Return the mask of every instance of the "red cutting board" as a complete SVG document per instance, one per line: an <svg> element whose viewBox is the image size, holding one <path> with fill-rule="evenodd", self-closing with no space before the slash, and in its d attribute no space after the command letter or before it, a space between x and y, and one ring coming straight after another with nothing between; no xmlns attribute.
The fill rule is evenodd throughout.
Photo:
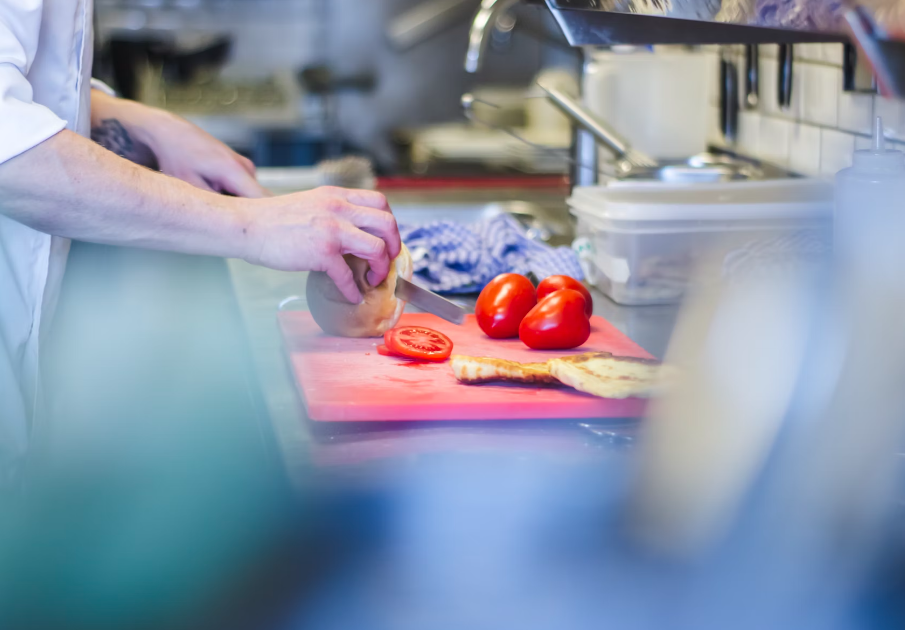
<svg viewBox="0 0 905 630"><path fill-rule="evenodd" d="M308 312L280 312L279 322L294 373L310 419L317 421L401 421L620 418L637 417L643 414L645 401L641 399L602 399L564 387L539 387L503 384L464 385L455 379L448 362L431 364L417 363L379 355L376 347L383 339L351 339L324 335ZM481 332L473 316L469 316L463 326L456 326L429 314L404 314L399 325L426 326L445 333L454 341L456 354L493 357L523 362L541 362L553 357L592 351L607 351L616 355L651 358L649 354L601 317L592 318L592 333L588 342L580 348L568 351L537 351L529 349L518 340L492 340Z"/></svg>

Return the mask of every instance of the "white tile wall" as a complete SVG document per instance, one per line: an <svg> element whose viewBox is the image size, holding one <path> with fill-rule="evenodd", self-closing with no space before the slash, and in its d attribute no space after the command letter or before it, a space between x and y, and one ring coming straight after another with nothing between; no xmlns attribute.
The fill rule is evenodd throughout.
<svg viewBox="0 0 905 630"><path fill-rule="evenodd" d="M803 83L802 90L802 117L804 121L813 124L830 127L836 127L838 122L838 97L840 89L841 72L836 67L814 64L800 64L801 78ZM793 85L793 93L797 86Z"/></svg>
<svg viewBox="0 0 905 630"><path fill-rule="evenodd" d="M757 113L753 111L743 111L739 113L738 126L737 143L745 147L747 152L754 156L760 156L760 130L761 116Z"/></svg>
<svg viewBox="0 0 905 630"><path fill-rule="evenodd" d="M791 121L759 115L760 121L760 131L757 157L781 166L788 166L792 134L795 124Z"/></svg>
<svg viewBox="0 0 905 630"><path fill-rule="evenodd" d="M790 137L789 168L804 175L815 176L820 175L821 151L821 136L819 128L802 124L794 124Z"/></svg>
<svg viewBox="0 0 905 630"><path fill-rule="evenodd" d="M862 134L870 134L872 129L874 99L872 95L848 93L840 91L838 95L838 128L845 131Z"/></svg>
<svg viewBox="0 0 905 630"><path fill-rule="evenodd" d="M841 131L830 129L822 129L820 143L820 176L825 177L832 177L840 170L852 165L852 155L855 149L855 136Z"/></svg>
<svg viewBox="0 0 905 630"><path fill-rule="evenodd" d="M843 46L839 44L795 45L792 102L789 108L781 109L777 103L778 47L770 45L760 47L760 101L756 110L742 110L739 119L739 133L735 143L730 143L722 136L717 123L711 126L709 134L711 144L729 147L741 153L782 165L802 174L830 178L839 170L850 165L853 150L870 148L874 116L883 116L887 137L894 148L905 148L905 101L887 99L873 95L842 92L842 76ZM732 48L727 54L735 54L741 72L744 66L744 57ZM713 117L718 120L719 112L715 105L719 100L709 100Z"/></svg>

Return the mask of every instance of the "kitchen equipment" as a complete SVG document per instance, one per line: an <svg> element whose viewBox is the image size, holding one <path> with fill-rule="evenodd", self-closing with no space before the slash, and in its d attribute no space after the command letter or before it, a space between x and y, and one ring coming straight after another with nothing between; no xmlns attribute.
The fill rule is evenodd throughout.
<svg viewBox="0 0 905 630"><path fill-rule="evenodd" d="M563 161L573 165L573 170L592 171L591 181L610 184L624 180L631 180L635 182L699 183L788 178L792 176L789 172L775 166L733 156L729 154L701 153L685 159L663 160L658 163L645 155L631 150L625 141L617 136L609 135L615 133L575 101L558 91L556 98L565 108L582 129L590 129L593 137L599 135L612 150L624 156L628 152L632 153L632 159L640 163L649 161L654 166L640 166L624 159L616 162L614 168L598 167L594 152L588 153L580 150L578 144L573 145L573 157L569 156L560 148L535 141L525 129L519 130L501 127L477 115L475 106L480 100L472 94L462 95L461 102L466 116L469 120L503 133L514 141L510 146L515 147L520 146L533 148L535 156L545 155L552 162ZM487 133L478 133L475 129L475 141L468 146L473 153L476 142L483 141L498 149L501 145Z"/></svg>
<svg viewBox="0 0 905 630"><path fill-rule="evenodd" d="M465 61L465 68L468 73L477 73L483 65L484 55L489 39L489 35L505 12L516 4L518 0L482 0L480 8L474 17L470 30L468 48Z"/></svg>
<svg viewBox="0 0 905 630"><path fill-rule="evenodd" d="M655 159L638 150L633 149L627 141L605 123L588 112L585 108L561 91L555 88L545 86L540 82L536 84L543 90L554 105L577 124L589 131L597 140L611 150L617 159L620 171L628 173L633 169L654 167L658 164Z"/></svg>
<svg viewBox="0 0 905 630"><path fill-rule="evenodd" d="M632 305L674 303L682 298L697 261L713 247L730 247L791 230L807 230L828 241L832 218L833 192L831 185L818 180L784 180L674 186L666 184L576 188L568 201L572 213L577 219L576 240L573 246L579 254L587 279L618 303Z"/></svg>
<svg viewBox="0 0 905 630"><path fill-rule="evenodd" d="M766 2L759 0L683 0L679 2L655 2L648 0L544 0L572 46L590 46L628 44L728 44L751 43L839 42L844 40L842 20L846 2L828 2L820 0L784 0L780 2ZM876 15L894 19L898 0L875 0Z"/></svg>
<svg viewBox="0 0 905 630"><path fill-rule="evenodd" d="M379 421L496 420L639 417L645 411L645 401L640 399L611 400L594 397L566 388L495 385L468 386L457 382L447 362L433 364L415 363L378 355L376 347L383 340L339 338L324 335L308 312L286 311L279 314L279 323L296 381L310 419L317 421ZM463 326L456 326L429 314L403 314L401 326L426 326L447 334L455 343L454 354L489 356L524 362L543 361L549 358L588 351L607 351L617 355L650 358L649 354L601 317L593 317L591 339L578 350L544 352L530 350L518 340L492 340L478 328L474 315L467 316Z"/></svg>
<svg viewBox="0 0 905 630"><path fill-rule="evenodd" d="M419 3L392 19L386 30L388 39L398 51L405 51L456 25L459 21L467 18L473 10L476 0L428 0Z"/></svg>
<svg viewBox="0 0 905 630"><path fill-rule="evenodd" d="M658 47L622 47L590 52L582 83L582 103L589 112L619 131L633 147L661 160L676 160L705 151L710 108L703 107L702 95L708 93L713 70L709 55L702 55L684 48L662 46Z"/></svg>
<svg viewBox="0 0 905 630"><path fill-rule="evenodd" d="M356 156L348 156L342 158L320 162L313 168L285 167L258 168L256 172L258 182L264 187L275 192L290 192L308 190L322 186L334 186L363 189L373 189L376 183L373 165L369 159Z"/></svg>
<svg viewBox="0 0 905 630"><path fill-rule="evenodd" d="M425 289L401 277L397 277L396 282L395 294L397 298L401 299L426 312L432 314L456 325L462 325L469 311L435 293Z"/></svg>
<svg viewBox="0 0 905 630"><path fill-rule="evenodd" d="M896 261L901 256L903 227L902 200L905 196L905 155L898 150L886 150L882 119L877 116L872 149L855 151L852 166L842 170L836 175L835 247L837 256L847 273L853 274L859 283L892 282L900 276L900 268Z"/></svg>

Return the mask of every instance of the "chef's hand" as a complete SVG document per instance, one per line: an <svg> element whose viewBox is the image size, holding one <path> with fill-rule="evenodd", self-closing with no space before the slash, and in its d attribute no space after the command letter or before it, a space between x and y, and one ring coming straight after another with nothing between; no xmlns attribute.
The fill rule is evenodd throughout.
<svg viewBox="0 0 905 630"><path fill-rule="evenodd" d="M269 196L268 192L258 184L253 163L187 120L173 114L132 101L113 97L96 90L92 90L92 139L108 149L136 163L157 168L162 172L187 182L201 189L242 197L255 198Z"/></svg>
<svg viewBox="0 0 905 630"><path fill-rule="evenodd" d="M260 200L248 205L245 233L246 241L246 261L285 271L322 271L327 273L345 297L353 303L361 303L361 295L343 255L351 254L368 261L371 269L366 280L374 287L387 277L391 262L401 251L401 241L396 221L384 195L372 191L322 187L314 190Z"/></svg>

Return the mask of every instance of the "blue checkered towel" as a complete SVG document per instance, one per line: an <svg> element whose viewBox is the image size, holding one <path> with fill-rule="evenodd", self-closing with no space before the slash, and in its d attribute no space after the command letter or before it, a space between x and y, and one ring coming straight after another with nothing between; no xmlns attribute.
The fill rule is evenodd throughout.
<svg viewBox="0 0 905 630"><path fill-rule="evenodd" d="M510 215L502 214L487 220L468 225L446 221L440 221L418 226L399 226L402 239L412 253L415 273L423 286L437 292L452 293L470 293L480 291L488 282L501 273L534 274L539 280L552 275L563 274L581 280L583 275L577 256L569 247L554 248L529 238L520 223Z"/></svg>

